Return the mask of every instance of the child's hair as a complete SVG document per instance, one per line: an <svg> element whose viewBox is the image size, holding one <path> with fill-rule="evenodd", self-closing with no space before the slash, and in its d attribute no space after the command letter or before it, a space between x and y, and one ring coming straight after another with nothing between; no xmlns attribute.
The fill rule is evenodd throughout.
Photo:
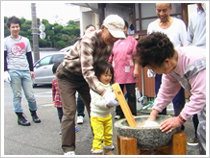
<svg viewBox="0 0 210 158"><path fill-rule="evenodd" d="M94 66L95 70L95 76L99 79L101 74L105 73L106 75L108 72L109 69L111 74L112 74L112 78L110 82L110 84L113 84L114 82L114 70L112 66L112 65L107 62L103 61L101 61L97 62Z"/></svg>
<svg viewBox="0 0 210 158"><path fill-rule="evenodd" d="M128 22L125 20L124 19L125 24L124 29L125 27L128 28Z"/></svg>
<svg viewBox="0 0 210 158"><path fill-rule="evenodd" d="M7 27L10 28L11 23L18 24L19 24L20 28L21 26L21 21L19 20L20 19L14 16L13 16L9 18L8 19L6 23Z"/></svg>
<svg viewBox="0 0 210 158"><path fill-rule="evenodd" d="M54 74L55 74L57 69L61 62L58 62L54 63L54 64L52 68L53 75Z"/></svg>
<svg viewBox="0 0 210 158"><path fill-rule="evenodd" d="M174 48L173 44L167 36L166 34L159 32L154 32L152 33L138 42L136 49L137 49L137 52L135 56L139 62L139 64L143 67L147 66L148 65L152 66L156 66L160 67L165 60L165 59L173 57L174 53Z"/></svg>
<svg viewBox="0 0 210 158"><path fill-rule="evenodd" d="M87 29L92 26L93 27L96 29L96 27L94 25L90 24L86 26L85 29Z"/></svg>

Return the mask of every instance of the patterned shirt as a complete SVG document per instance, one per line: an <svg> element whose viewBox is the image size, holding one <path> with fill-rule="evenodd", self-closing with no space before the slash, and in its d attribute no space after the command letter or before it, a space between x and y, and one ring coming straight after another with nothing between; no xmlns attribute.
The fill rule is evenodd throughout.
<svg viewBox="0 0 210 158"><path fill-rule="evenodd" d="M53 98L54 106L58 108L62 108L62 103L60 95L60 92L58 87L57 78L54 78L52 84L52 94Z"/></svg>
<svg viewBox="0 0 210 158"><path fill-rule="evenodd" d="M89 86L92 90L99 94L106 90L105 89L100 83L95 74L93 65L97 62L100 61L108 61L110 55L112 51L113 46L106 45L102 39L101 34L101 30L97 30L95 31L85 35L74 44L72 48L64 58L64 62L63 63L65 68L71 72L75 73L76 74L83 75Z"/></svg>

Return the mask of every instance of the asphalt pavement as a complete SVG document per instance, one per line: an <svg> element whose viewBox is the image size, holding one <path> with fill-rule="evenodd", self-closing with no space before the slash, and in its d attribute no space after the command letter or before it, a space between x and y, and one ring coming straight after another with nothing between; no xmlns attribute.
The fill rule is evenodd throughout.
<svg viewBox="0 0 210 158"><path fill-rule="evenodd" d="M8 83L4 83L4 104L2 110L4 110L2 118L4 122L1 127L1 132L3 132L1 136L2 143L1 150L1 157L8 156L12 157L29 156L38 157L43 156L56 157L60 157L64 154L61 148L61 135L59 135L60 127L59 120L57 114L57 110L52 103L52 99L51 86L49 85L40 86L36 88L34 88L34 92L38 106L38 110L37 113L40 118L42 122L40 123L35 123L33 122L28 109L27 102L23 94L22 99L22 106L27 120L31 122L31 126L21 126L17 124L17 117L13 110L12 102L12 98L13 98L11 89ZM91 132L90 124L88 116L85 110L86 115L84 119L84 123L77 126L79 130L76 134L76 155L91 155L91 151L93 136ZM192 120L188 120L185 124L185 131L187 135L187 141L194 136L194 130ZM198 146L187 146L187 155L199 155L199 151ZM116 148L116 144L115 131L113 131L114 134L113 139L113 143ZM146 114L150 115L148 110L137 114L139 115ZM117 150L115 148L112 153L117 154ZM113 108L112 113L114 119L115 114ZM113 125L116 121L113 119ZM2 97L3 100L3 94ZM173 115L173 113L170 114Z"/></svg>

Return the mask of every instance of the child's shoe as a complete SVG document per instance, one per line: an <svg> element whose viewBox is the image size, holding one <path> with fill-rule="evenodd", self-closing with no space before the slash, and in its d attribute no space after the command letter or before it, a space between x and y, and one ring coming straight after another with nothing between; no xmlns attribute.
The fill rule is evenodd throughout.
<svg viewBox="0 0 210 158"><path fill-rule="evenodd" d="M113 149L103 149L103 155L115 155L111 150Z"/></svg>
<svg viewBox="0 0 210 158"><path fill-rule="evenodd" d="M78 132L78 128L75 124L75 132Z"/></svg>
<svg viewBox="0 0 210 158"><path fill-rule="evenodd" d="M95 150L91 149L92 155L103 155L103 150Z"/></svg>

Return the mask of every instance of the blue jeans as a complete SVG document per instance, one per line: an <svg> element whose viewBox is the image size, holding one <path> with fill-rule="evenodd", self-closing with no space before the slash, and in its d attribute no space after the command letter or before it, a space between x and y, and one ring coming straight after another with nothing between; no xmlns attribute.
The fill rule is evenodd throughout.
<svg viewBox="0 0 210 158"><path fill-rule="evenodd" d="M60 123L61 123L63 115L63 111L62 108L57 108L58 115Z"/></svg>
<svg viewBox="0 0 210 158"><path fill-rule="evenodd" d="M36 111L37 109L36 99L35 98L33 93L32 82L31 78L30 71L16 70L8 70L9 75L10 73L11 80L10 84L13 94L13 110L16 112L23 112L23 110L21 106L22 90L23 89L26 99L28 103L29 109L32 111Z"/></svg>
<svg viewBox="0 0 210 158"><path fill-rule="evenodd" d="M84 104L82 100L80 95L79 94L78 92L77 105L77 116L83 116L84 117L85 116L84 112L85 108L84 110Z"/></svg>

